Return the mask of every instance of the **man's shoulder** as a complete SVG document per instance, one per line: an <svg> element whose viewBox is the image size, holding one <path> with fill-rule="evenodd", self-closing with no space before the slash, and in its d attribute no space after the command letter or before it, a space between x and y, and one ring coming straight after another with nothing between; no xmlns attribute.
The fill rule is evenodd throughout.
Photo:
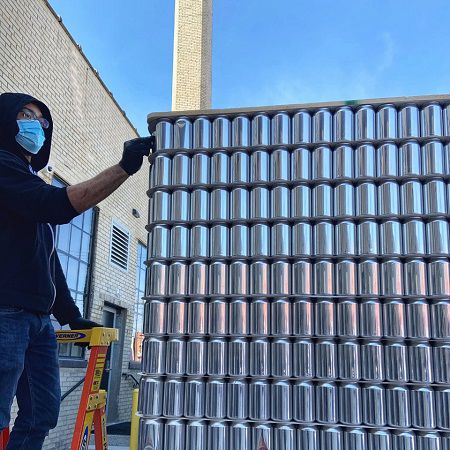
<svg viewBox="0 0 450 450"><path fill-rule="evenodd" d="M27 170L28 168L28 164L17 155L7 150L0 148L0 165L18 169Z"/></svg>

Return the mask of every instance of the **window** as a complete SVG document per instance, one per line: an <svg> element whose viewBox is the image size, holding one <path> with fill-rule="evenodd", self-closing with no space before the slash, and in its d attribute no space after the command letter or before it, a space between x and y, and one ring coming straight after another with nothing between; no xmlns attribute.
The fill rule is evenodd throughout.
<svg viewBox="0 0 450 450"><path fill-rule="evenodd" d="M110 254L110 263L120 268L125 271L128 271L128 267L129 245L130 235L128 231L117 223L113 221L111 231Z"/></svg>
<svg viewBox="0 0 450 450"><path fill-rule="evenodd" d="M144 303L142 298L145 294L146 267L145 263L147 250L146 246L138 241L137 250L136 285L136 296L134 312L133 334L132 341L132 361L141 362L142 350L142 343L144 336L143 331Z"/></svg>
<svg viewBox="0 0 450 450"><path fill-rule="evenodd" d="M56 249L72 296L80 310L82 314L86 311L86 300L89 295L89 277L92 261L91 261L95 219L95 210L91 209L74 218L70 223L57 226L55 240ZM82 357L82 348L67 344L61 344L59 347L59 355L65 357ZM52 185L64 188L65 184L57 178L53 178Z"/></svg>

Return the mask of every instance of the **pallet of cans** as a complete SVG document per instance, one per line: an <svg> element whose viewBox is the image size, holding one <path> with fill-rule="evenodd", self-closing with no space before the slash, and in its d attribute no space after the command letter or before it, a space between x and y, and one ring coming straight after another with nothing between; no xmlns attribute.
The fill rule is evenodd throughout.
<svg viewBox="0 0 450 450"><path fill-rule="evenodd" d="M139 450L450 450L450 95L296 106L149 115L149 130L156 135L157 149L150 157L148 245L142 372L139 401L140 429Z"/></svg>

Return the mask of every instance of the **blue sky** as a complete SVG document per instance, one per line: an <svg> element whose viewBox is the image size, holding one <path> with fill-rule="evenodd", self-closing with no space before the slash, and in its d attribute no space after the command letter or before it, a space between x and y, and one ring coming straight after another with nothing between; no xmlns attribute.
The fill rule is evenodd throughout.
<svg viewBox="0 0 450 450"><path fill-rule="evenodd" d="M443 0L213 0L213 108L267 105L394 96L449 93L450 61L448 54L450 39L450 1ZM64 23L141 134L146 134L146 115L150 112L171 110L171 88L174 0L50 0L50 4L63 19Z"/></svg>

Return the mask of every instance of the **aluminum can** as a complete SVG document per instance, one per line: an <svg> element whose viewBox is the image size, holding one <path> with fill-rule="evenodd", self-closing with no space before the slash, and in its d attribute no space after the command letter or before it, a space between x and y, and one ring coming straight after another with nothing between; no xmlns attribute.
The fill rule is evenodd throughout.
<svg viewBox="0 0 450 450"><path fill-rule="evenodd" d="M211 210L210 212L211 220L219 220L221 221L228 220L229 216L229 192L224 189L213 189L210 194L211 200ZM240 197L239 196L240 193L235 196Z"/></svg>
<svg viewBox="0 0 450 450"><path fill-rule="evenodd" d="M185 426L183 422L179 420L171 420L165 423L164 438L164 447L168 450L186 450L185 441Z"/></svg>
<svg viewBox="0 0 450 450"><path fill-rule="evenodd" d="M162 450L164 424L161 420L149 419L141 418L139 426L139 448L145 449L148 448L152 448L156 450Z"/></svg>
<svg viewBox="0 0 450 450"><path fill-rule="evenodd" d="M149 257L153 259L162 258L167 258L169 255L169 241L170 231L168 227L158 225L153 227L150 233L151 239L151 249Z"/></svg>
<svg viewBox="0 0 450 450"><path fill-rule="evenodd" d="M166 348L166 373L170 375L177 376L186 374L186 343L183 339L179 338L171 338L167 341Z"/></svg>
<svg viewBox="0 0 450 450"><path fill-rule="evenodd" d="M426 143L422 148L422 166L424 175L441 176L446 174L445 168L444 155L444 147L442 143L438 140L434 140Z"/></svg>
<svg viewBox="0 0 450 450"><path fill-rule="evenodd" d="M381 304L378 299L368 299L360 301L360 328L361 336L368 338L381 338L382 334L382 321L381 319L382 315Z"/></svg>
<svg viewBox="0 0 450 450"><path fill-rule="evenodd" d="M418 450L440 450L444 445L443 443L441 447L441 435L437 433L433 432L425 432L421 433L416 433L416 442Z"/></svg>
<svg viewBox="0 0 450 450"><path fill-rule="evenodd" d="M208 311L209 315L208 319L209 329L209 334L214 335L224 335L228 333L228 304L226 300L221 298L218 298L210 300Z"/></svg>
<svg viewBox="0 0 450 450"><path fill-rule="evenodd" d="M174 155L172 159L172 175L171 184L177 186L179 185L186 186L190 184L191 161L189 155L181 152Z"/></svg>
<svg viewBox="0 0 450 450"><path fill-rule="evenodd" d="M225 376L227 373L227 343L225 339L219 338L213 338L208 341L207 358L208 366L207 370L209 375L216 376Z"/></svg>
<svg viewBox="0 0 450 450"><path fill-rule="evenodd" d="M271 255L281 257L289 257L291 253L291 229L289 225L284 223L273 224L271 230Z"/></svg>
<svg viewBox="0 0 450 450"><path fill-rule="evenodd" d="M313 319L313 310L312 301L309 299L305 299L295 298L292 305L293 323L293 334L300 336L313 336L313 328L314 324Z"/></svg>
<svg viewBox="0 0 450 450"><path fill-rule="evenodd" d="M375 147L370 144L364 144L357 147L355 151L355 177L360 178L372 178L376 177L376 156Z"/></svg>
<svg viewBox="0 0 450 450"><path fill-rule="evenodd" d="M388 104L380 107L377 112L376 116L377 128L377 139L382 140L389 139L393 139L397 138L397 131L398 127L397 122L397 111L394 105Z"/></svg>
<svg viewBox="0 0 450 450"><path fill-rule="evenodd" d="M228 183L230 179L230 167L229 157L226 153L222 152L216 152L211 155L211 159L210 163L211 167L211 177L210 175L212 185L223 184Z"/></svg>
<svg viewBox="0 0 450 450"><path fill-rule="evenodd" d="M156 137L156 150L165 150L173 148L173 125L168 119L164 119L159 121L156 125L155 133Z"/></svg>
<svg viewBox="0 0 450 450"><path fill-rule="evenodd" d="M338 423L338 403L337 387L335 383L329 382L319 382L316 386L316 421L320 423ZM333 447L324 446L320 448L328 449Z"/></svg>
<svg viewBox="0 0 450 450"><path fill-rule="evenodd" d="M206 374L206 341L202 338L195 338L193 339L189 339L186 345L186 374L192 376L202 376Z"/></svg>
<svg viewBox="0 0 450 450"><path fill-rule="evenodd" d="M292 256L309 256L312 254L312 250L311 246L312 242L312 228L310 224L306 223L298 223L292 226Z"/></svg>
<svg viewBox="0 0 450 450"><path fill-rule="evenodd" d="M236 188L231 190L231 206L230 219L235 220L246 220L248 217L248 209L249 193L246 189L242 188Z"/></svg>
<svg viewBox="0 0 450 450"><path fill-rule="evenodd" d="M191 421L186 424L186 450L206 450L206 436L207 426L204 422L200 421Z"/></svg>
<svg viewBox="0 0 450 450"><path fill-rule="evenodd" d="M365 450L367 447L367 435L365 429L359 428L349 429L343 432L343 436L344 448L350 450Z"/></svg>
<svg viewBox="0 0 450 450"><path fill-rule="evenodd" d="M450 345L446 343L444 344L437 344L433 349L435 382L441 384L449 384L450 380Z"/></svg>
<svg viewBox="0 0 450 450"><path fill-rule="evenodd" d="M398 432L391 432L391 437L392 449L416 450L415 441L415 437L414 433L406 431L400 431Z"/></svg>
<svg viewBox="0 0 450 450"><path fill-rule="evenodd" d="M377 188L375 184L370 182L365 182L356 186L356 216L370 216L374 217L377 216Z"/></svg>
<svg viewBox="0 0 450 450"><path fill-rule="evenodd" d="M384 363L384 346L378 341L364 341L361 345L361 367L362 379L377 382L383 381L385 379L384 372L385 374Z"/></svg>
<svg viewBox="0 0 450 450"><path fill-rule="evenodd" d="M313 114L312 129L312 142L316 143L327 142L332 142L332 115L328 109L320 109Z"/></svg>
<svg viewBox="0 0 450 450"><path fill-rule="evenodd" d="M422 174L421 159L421 149L419 144L415 141L408 141L400 147L399 159L400 173L401 176L419 176Z"/></svg>
<svg viewBox="0 0 450 450"><path fill-rule="evenodd" d="M378 223L374 221L362 221L357 226L357 239L358 245L357 254L361 256L369 256L373 255L375 256L379 254L379 230Z"/></svg>
<svg viewBox="0 0 450 450"><path fill-rule="evenodd" d="M271 388L271 414L272 420L279 421L288 421L292 419L292 400L291 387L288 380L277 380L272 383Z"/></svg>
<svg viewBox="0 0 450 450"><path fill-rule="evenodd" d="M251 247L250 254L254 257L265 257L270 256L269 243L270 245L270 229L268 225L264 224L256 224L251 227Z"/></svg>
<svg viewBox="0 0 450 450"><path fill-rule="evenodd" d="M246 299L231 299L229 306L229 331L231 335L236 336L246 336L249 332L249 305Z"/></svg>
<svg viewBox="0 0 450 450"><path fill-rule="evenodd" d="M172 192L171 197L171 213L170 217L172 221L181 222L188 222L190 215L190 192L183 190L177 190Z"/></svg>
<svg viewBox="0 0 450 450"><path fill-rule="evenodd" d="M194 120L193 127L193 147L197 149L210 148L212 143L211 128L211 123L207 117L199 117Z"/></svg>
<svg viewBox="0 0 450 450"><path fill-rule="evenodd" d="M269 295L270 291L269 270L269 264L265 261L256 261L250 264L250 293L253 295Z"/></svg>
<svg viewBox="0 0 450 450"><path fill-rule="evenodd" d="M332 179L333 166L332 161L332 151L330 147L323 145L315 148L312 153L312 179L317 180L328 180Z"/></svg>
<svg viewBox="0 0 450 450"><path fill-rule="evenodd" d="M163 263L158 262L154 262L150 264L148 271L148 279L147 286L149 286L149 295L154 296L165 296L167 293L167 283L168 269L168 265Z"/></svg>
<svg viewBox="0 0 450 450"><path fill-rule="evenodd" d="M270 331L270 310L269 303L267 299L263 298L264 299L256 299L250 303L250 335L262 336L269 335Z"/></svg>
<svg viewBox="0 0 450 450"><path fill-rule="evenodd" d="M411 344L408 349L409 351L409 368L410 380L413 382L427 383L428 384L434 381L432 365L432 347L427 343L419 343L417 344Z"/></svg>
<svg viewBox="0 0 450 450"><path fill-rule="evenodd" d="M231 419L238 420L242 420L248 418L248 386L247 381L239 379L235 380L230 380L227 385L227 417Z"/></svg>
<svg viewBox="0 0 450 450"><path fill-rule="evenodd" d="M258 424L252 428L252 445L254 445L254 448L263 450L268 449L272 449L272 427L268 424Z"/></svg>
<svg viewBox="0 0 450 450"><path fill-rule="evenodd" d="M270 387L269 383L265 380L251 380L249 387L249 418L253 420L264 420L266 421L270 419Z"/></svg>
<svg viewBox="0 0 450 450"><path fill-rule="evenodd" d="M334 216L339 217L351 217L355 215L355 211L354 188L352 184L348 183L343 183L334 187Z"/></svg>
<svg viewBox="0 0 450 450"><path fill-rule="evenodd" d="M356 425L361 424L362 420L361 401L361 389L357 383L347 383L339 385L339 421L346 425Z"/></svg>
<svg viewBox="0 0 450 450"><path fill-rule="evenodd" d="M226 417L226 384L224 380L220 379L208 379L206 383L206 399L205 416L210 419L222 419Z"/></svg>
<svg viewBox="0 0 450 450"><path fill-rule="evenodd" d="M172 227L170 231L170 256L173 258L187 258L189 255L189 229L187 226L177 225ZM156 244L157 246L161 245L162 239L158 235L157 239L160 241Z"/></svg>
<svg viewBox="0 0 450 450"><path fill-rule="evenodd" d="M230 285L229 290L230 294L235 295L246 295L249 293L248 284L248 264L243 261L234 261L229 265L230 269Z"/></svg>
<svg viewBox="0 0 450 450"><path fill-rule="evenodd" d="M378 207L380 216L385 216L400 215L400 203L399 186L397 183L389 181L382 183L378 186Z"/></svg>
<svg viewBox="0 0 450 450"><path fill-rule="evenodd" d="M351 295L355 295L357 288L356 284L357 280L356 275L356 263L351 260L341 260L335 264L335 276L336 294L346 296Z"/></svg>
<svg viewBox="0 0 450 450"><path fill-rule="evenodd" d="M271 376L278 378L286 378L292 376L292 346L288 339L283 339L279 338L272 341L271 346Z"/></svg>
<svg viewBox="0 0 450 450"><path fill-rule="evenodd" d="M446 296L450 295L450 271L449 264L448 260L444 259L435 259L428 262L428 287L429 295L434 296Z"/></svg>
<svg viewBox="0 0 450 450"><path fill-rule="evenodd" d="M222 117L218 116L213 120L212 129L212 148L222 148L231 146L231 125L229 119L226 117Z"/></svg>
<svg viewBox="0 0 450 450"><path fill-rule="evenodd" d="M367 260L359 262L358 267L358 287L360 295L368 295L370 296L379 294L379 266L377 262L373 260Z"/></svg>
<svg viewBox="0 0 450 450"><path fill-rule="evenodd" d="M210 264L209 271L209 295L228 295L228 266L225 262L219 261L215 261Z"/></svg>
<svg viewBox="0 0 450 450"><path fill-rule="evenodd" d="M292 264L292 293L298 295L311 294L312 281L311 280L312 275L311 270L311 263L308 261L304 261L300 260L302 261L297 261Z"/></svg>
<svg viewBox="0 0 450 450"><path fill-rule="evenodd" d="M196 225L191 228L190 235L191 235L190 256L194 258L205 258L209 256L209 235L210 235L208 227L204 225Z"/></svg>
<svg viewBox="0 0 450 450"><path fill-rule="evenodd" d="M246 152L242 151L235 151L231 154L230 165L230 179L231 183L244 183L248 182L249 178L249 156Z"/></svg>
<svg viewBox="0 0 450 450"><path fill-rule="evenodd" d="M358 343L354 341L341 341L338 345L338 360L337 358L339 373L339 378L346 380L359 380L361 375L360 366L360 348Z"/></svg>
<svg viewBox="0 0 450 450"><path fill-rule="evenodd" d="M450 134L450 114L449 107L450 105L446 105L443 109L443 131L445 136L449 136Z"/></svg>
<svg viewBox="0 0 450 450"><path fill-rule="evenodd" d="M249 230L246 225L234 225L231 227L230 238L230 257L247 257L249 253L248 251L249 245L249 236L248 238Z"/></svg>
<svg viewBox="0 0 450 450"><path fill-rule="evenodd" d="M189 418L203 418L205 413L205 382L200 378L198 379L188 379L185 383L185 398L184 407L185 405L184 415Z"/></svg>
<svg viewBox="0 0 450 450"><path fill-rule="evenodd" d="M174 296L183 296L187 295L188 267L186 263L180 262L172 262L169 267L169 287L168 291L169 295Z"/></svg>
<svg viewBox="0 0 450 450"><path fill-rule="evenodd" d="M434 402L435 402L434 395L434 391L428 387L413 387L410 392L412 419L412 426L419 428L436 428L436 422Z"/></svg>
<svg viewBox="0 0 450 450"><path fill-rule="evenodd" d="M291 121L289 115L285 112L279 112L272 117L271 122L271 144L275 145L280 144L291 144Z"/></svg>
<svg viewBox="0 0 450 450"><path fill-rule="evenodd" d="M207 189L197 189L191 192L191 220L196 221L208 221L210 218L210 195Z"/></svg>
<svg viewBox="0 0 450 450"><path fill-rule="evenodd" d="M156 156L151 167L150 180L150 188L160 187L164 187L170 185L170 181L172 161L170 157L163 154Z"/></svg>
<svg viewBox="0 0 450 450"><path fill-rule="evenodd" d="M314 264L314 293L317 295L333 295L334 291L333 262L325 260L323 261L319 261Z"/></svg>
<svg viewBox="0 0 450 450"><path fill-rule="evenodd" d="M188 312L187 333L190 335L202 335L206 334L207 330L207 304L205 300L201 299L194 299L189 301L188 306Z"/></svg>
<svg viewBox="0 0 450 450"><path fill-rule="evenodd" d="M340 300L336 303L336 319L337 335L340 337L351 338L355 338L360 335L359 330L359 315L358 304L355 300L351 299L346 299Z"/></svg>
<svg viewBox="0 0 450 450"><path fill-rule="evenodd" d="M269 153L265 150L260 150L258 149L251 153L250 162L250 182L268 182L270 179L270 157Z"/></svg>
<svg viewBox="0 0 450 450"><path fill-rule="evenodd" d="M343 447L343 431L339 428L331 427L327 427L320 430L320 440L321 444L320 449L339 450L348 450Z"/></svg>
<svg viewBox="0 0 450 450"><path fill-rule="evenodd" d="M308 148L302 147L294 149L291 155L291 176L293 181L306 181L311 179L311 154Z"/></svg>
<svg viewBox="0 0 450 450"><path fill-rule="evenodd" d="M436 404L436 423L437 427L446 430L450 430L450 388L444 388L435 390Z"/></svg>
<svg viewBox="0 0 450 450"><path fill-rule="evenodd" d="M164 391L163 412L164 417L183 417L184 401L184 382L179 379L166 379L164 382Z"/></svg>
<svg viewBox="0 0 450 450"><path fill-rule="evenodd" d="M393 259L382 261L381 268L381 272L382 294L387 297L394 297L403 295L404 288L403 285L403 273L402 262L399 260Z"/></svg>
<svg viewBox="0 0 450 450"><path fill-rule="evenodd" d="M354 223L349 221L344 221L335 225L335 254L339 256L356 255L356 228Z"/></svg>
<svg viewBox="0 0 450 450"><path fill-rule="evenodd" d="M305 185L300 185L292 188L291 192L292 210L292 218L309 218L311 215L311 192L309 187Z"/></svg>
<svg viewBox="0 0 450 450"><path fill-rule="evenodd" d="M376 426L380 427L386 425L386 404L385 393L383 385L363 385L362 392L362 403L363 409L362 420L364 424L371 426Z"/></svg>
<svg viewBox="0 0 450 450"><path fill-rule="evenodd" d="M397 256L402 255L402 234L401 225L399 221L393 220L389 220L380 224L380 254L388 256Z"/></svg>
<svg viewBox="0 0 450 450"><path fill-rule="evenodd" d="M346 180L354 178L354 151L352 147L344 144L337 147L333 152L333 175L334 179L342 180Z"/></svg>
<svg viewBox="0 0 450 450"><path fill-rule="evenodd" d="M312 204L313 216L320 218L332 217L333 213L333 198L332 193L333 189L330 185L326 184L320 184L312 188Z"/></svg>
<svg viewBox="0 0 450 450"><path fill-rule="evenodd" d="M408 363L407 352L407 347L404 343L400 342L395 342L393 343L389 343L385 345L385 356L386 378L388 381L407 382L409 379Z"/></svg>
<svg viewBox="0 0 450 450"><path fill-rule="evenodd" d="M315 347L315 358L316 378L332 380L337 378L337 347L335 342L331 340L321 340L316 342Z"/></svg>
<svg viewBox="0 0 450 450"><path fill-rule="evenodd" d="M273 428L274 443L274 447L280 450L296 450L295 437L296 437L295 433L296 431L294 426L288 425L281 425Z"/></svg>
<svg viewBox="0 0 450 450"><path fill-rule="evenodd" d="M272 212L271 216L275 219L290 219L290 192L288 187L284 186L275 186L271 191L271 207Z"/></svg>
<svg viewBox="0 0 450 450"><path fill-rule="evenodd" d="M147 377L142 377L140 381L140 390L138 404L138 412L144 416L151 417L159 416L162 414L163 394L163 382L161 378Z"/></svg>
<svg viewBox="0 0 450 450"><path fill-rule="evenodd" d="M249 372L249 356L248 343L245 339L241 338L232 338L228 343L228 372L229 376L234 377L243 377L248 376Z"/></svg>
<svg viewBox="0 0 450 450"><path fill-rule="evenodd" d="M422 215L423 213L422 184L418 181L408 181L401 186L401 190L402 206L401 210L403 215L416 216Z"/></svg>
<svg viewBox="0 0 450 450"><path fill-rule="evenodd" d="M406 339L406 315L405 306L404 302L400 299L393 299L391 300L386 300L383 304L383 333L384 337L394 339Z"/></svg>
<svg viewBox="0 0 450 450"><path fill-rule="evenodd" d="M144 319L143 330L144 334L161 335L166 333L166 314L167 304L164 300L155 299L145 302L144 313Z"/></svg>
<svg viewBox="0 0 450 450"><path fill-rule="evenodd" d="M278 148L273 151L270 158L271 164L271 181L290 181L291 176L290 171L290 154L288 149L284 148Z"/></svg>
<svg viewBox="0 0 450 450"><path fill-rule="evenodd" d="M375 112L371 105L363 105L356 110L355 117L356 130L355 131L355 139L358 141L371 140L375 139Z"/></svg>
<svg viewBox="0 0 450 450"><path fill-rule="evenodd" d="M223 225L216 225L211 227L210 232L210 256L213 258L218 258L225 257L229 256L229 231L227 226Z"/></svg>
<svg viewBox="0 0 450 450"><path fill-rule="evenodd" d="M297 444L300 449L311 450L320 450L319 443L319 431L314 426L304 427L301 426L297 428Z"/></svg>
<svg viewBox="0 0 450 450"><path fill-rule="evenodd" d="M291 269L290 264L286 261L276 261L271 264L271 293L274 295L289 295L291 292Z"/></svg>
<svg viewBox="0 0 450 450"><path fill-rule="evenodd" d="M205 185L210 183L210 158L208 154L199 152L193 155L191 159L191 164L192 184L198 185L205 184Z"/></svg>
<svg viewBox="0 0 450 450"><path fill-rule="evenodd" d="M441 340L442 339L447 339L450 335L450 303L447 298L446 300L441 300L431 303L430 307L431 313L432 334L432 338Z"/></svg>
<svg viewBox="0 0 450 450"><path fill-rule="evenodd" d="M423 108L421 111L421 136L426 137L443 136L442 110L441 106L437 103L431 103Z"/></svg>
<svg viewBox="0 0 450 450"><path fill-rule="evenodd" d="M404 254L415 256L416 255L420 256L425 254L425 225L423 221L419 220L412 220L404 223L402 229L403 227Z"/></svg>
<svg viewBox="0 0 450 450"><path fill-rule="evenodd" d="M405 291L405 295L412 296L425 296L427 292L426 275L426 265L424 261L419 259L414 259L404 263Z"/></svg>
<svg viewBox="0 0 450 450"><path fill-rule="evenodd" d="M399 110L399 138L403 138L420 137L419 108L415 105L408 105Z"/></svg>
<svg viewBox="0 0 450 450"><path fill-rule="evenodd" d="M306 381L296 381L293 387L293 418L296 422L307 423L311 423L315 421L315 408L314 387L313 383Z"/></svg>
<svg viewBox="0 0 450 450"><path fill-rule="evenodd" d="M333 120L333 140L336 142L349 142L354 140L354 117L352 109L345 106L340 108L334 113Z"/></svg>
<svg viewBox="0 0 450 450"><path fill-rule="evenodd" d="M271 144L270 135L270 118L265 114L258 114L253 117L251 126L252 138L251 142L252 146L269 145Z"/></svg>
<svg viewBox="0 0 450 450"><path fill-rule="evenodd" d="M424 185L424 210L425 214L434 215L443 215L447 214L447 203L446 186L444 181L440 180L432 180Z"/></svg>
<svg viewBox="0 0 450 450"><path fill-rule="evenodd" d="M293 376L297 378L304 379L313 379L315 371L314 356L314 343L309 339L296 339L293 345Z"/></svg>
<svg viewBox="0 0 450 450"><path fill-rule="evenodd" d="M304 110L301 110L294 114L292 121L292 143L298 143L302 144L311 142L311 132L312 128L311 123L311 117L308 111Z"/></svg>
<svg viewBox="0 0 450 450"><path fill-rule="evenodd" d="M253 377L268 377L270 374L270 345L268 339L253 339L250 343L250 375Z"/></svg>
<svg viewBox="0 0 450 450"><path fill-rule="evenodd" d="M289 299L284 299L273 299L271 306L271 334L275 336L287 336L292 333L291 316L291 307Z"/></svg>
<svg viewBox="0 0 450 450"><path fill-rule="evenodd" d="M377 150L377 177L395 177L399 175L399 151L397 147L394 143L386 142L380 146Z"/></svg>
<svg viewBox="0 0 450 450"><path fill-rule="evenodd" d="M388 386L386 389L387 415L387 424L393 427L406 428L411 426L410 403L409 391L406 387L396 386ZM393 447L397 449L402 447Z"/></svg>
<svg viewBox="0 0 450 450"><path fill-rule="evenodd" d="M265 187L256 187L251 190L250 198L251 202L250 207L250 219L267 219L270 217L269 200L269 189Z"/></svg>
<svg viewBox="0 0 450 450"><path fill-rule="evenodd" d="M170 210L171 196L168 192L164 191L155 191L151 197L153 209L152 214L152 221L154 222L165 221L170 220L171 216L170 215Z"/></svg>
<svg viewBox="0 0 450 450"><path fill-rule="evenodd" d="M228 426L221 422L211 422L208 427L208 439L207 450L228 450Z"/></svg>
<svg viewBox="0 0 450 450"><path fill-rule="evenodd" d="M430 324L430 318L429 308L428 304L426 300L414 300L406 305L408 332L408 338L429 339L431 335Z"/></svg>
<svg viewBox="0 0 450 450"><path fill-rule="evenodd" d="M248 117L244 116L236 116L232 121L232 147L245 147L250 145L251 136L250 135L250 122Z"/></svg>
<svg viewBox="0 0 450 450"><path fill-rule="evenodd" d="M234 423L230 426L229 430L230 438L230 445L233 450L250 450L251 428L248 423L241 423L237 422L239 423Z"/></svg>

